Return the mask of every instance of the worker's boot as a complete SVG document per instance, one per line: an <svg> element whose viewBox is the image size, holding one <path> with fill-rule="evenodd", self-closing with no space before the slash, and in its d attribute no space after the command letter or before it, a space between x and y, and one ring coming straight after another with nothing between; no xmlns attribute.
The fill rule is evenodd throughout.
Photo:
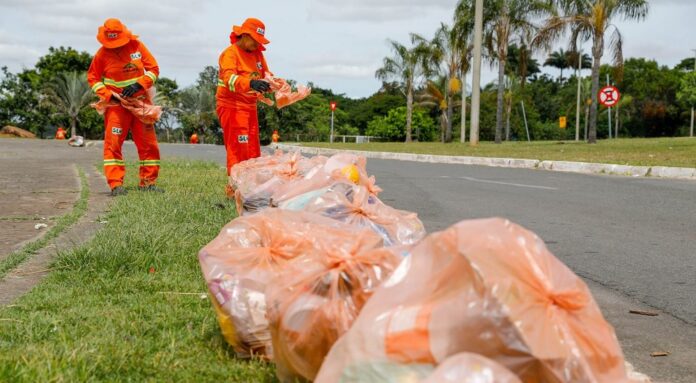
<svg viewBox="0 0 696 383"><path fill-rule="evenodd" d="M164 193L165 191L164 189L160 188L153 184L146 186L139 186L139 190L141 191L150 192Z"/></svg>
<svg viewBox="0 0 696 383"><path fill-rule="evenodd" d="M127 190L121 185L114 187L111 191L110 195L114 197L119 196L125 195L127 194Z"/></svg>

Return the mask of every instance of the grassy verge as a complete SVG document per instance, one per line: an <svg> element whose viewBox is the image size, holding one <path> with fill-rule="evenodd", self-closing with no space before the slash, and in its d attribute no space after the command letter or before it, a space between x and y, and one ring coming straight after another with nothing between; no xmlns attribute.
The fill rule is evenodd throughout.
<svg viewBox="0 0 696 383"><path fill-rule="evenodd" d="M544 160L554 160L622 164L641 166L655 166L696 167L696 138L658 138L656 139L631 139L603 140L594 145L571 141L557 142L553 141L523 142L509 142L498 145L490 142L483 142L475 147L458 143L445 144L437 143L385 143L351 144L306 143L302 145L344 149L374 151L401 152L424 154L489 157L522 158Z"/></svg>
<svg viewBox="0 0 696 383"><path fill-rule="evenodd" d="M31 255L48 244L48 242L55 238L66 229L77 221L85 212L87 208L87 203L89 196L89 189L86 177L82 169L78 169L81 185L80 195L72 210L59 218L54 226L42 237L26 245L21 249L11 254L0 262L0 280L10 271L26 260Z"/></svg>
<svg viewBox="0 0 696 383"><path fill-rule="evenodd" d="M200 298L206 290L197 259L197 251L218 233L222 226L235 216L233 204L224 200L225 173L215 164L196 162L168 162L163 164L159 185L168 191L164 194L133 191L114 202L106 218L108 222L92 241L82 247L59 256L56 271L14 305L0 309L0 381L24 382L121 381L210 381L261 382L274 381L273 366L260 362L236 360L221 335L208 298ZM129 166L127 184L136 185L137 168Z"/></svg>

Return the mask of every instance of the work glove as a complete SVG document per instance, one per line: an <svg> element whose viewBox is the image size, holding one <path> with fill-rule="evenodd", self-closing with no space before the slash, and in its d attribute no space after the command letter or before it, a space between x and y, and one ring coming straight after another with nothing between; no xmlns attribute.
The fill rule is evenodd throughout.
<svg viewBox="0 0 696 383"><path fill-rule="evenodd" d="M123 89L121 96L126 97L130 97L132 96L143 88L139 83L135 83L130 85Z"/></svg>
<svg viewBox="0 0 696 383"><path fill-rule="evenodd" d="M251 80L250 85L251 88L256 91L261 93L265 93L269 91L270 89L270 85L268 82L261 80Z"/></svg>

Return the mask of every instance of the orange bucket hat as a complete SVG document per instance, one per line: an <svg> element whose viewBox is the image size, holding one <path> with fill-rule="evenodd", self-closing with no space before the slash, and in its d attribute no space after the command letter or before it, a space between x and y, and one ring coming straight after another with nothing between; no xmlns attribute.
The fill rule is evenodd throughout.
<svg viewBox="0 0 696 383"><path fill-rule="evenodd" d="M105 48L111 49L120 47L126 44L130 41L137 38L137 35L133 35L119 19L111 18L105 21L103 26L100 26L98 30L97 39Z"/></svg>
<svg viewBox="0 0 696 383"><path fill-rule="evenodd" d="M263 22L258 19L254 18L247 18L241 26L233 26L233 35L237 36L241 36L243 34L249 34L254 40L260 44L265 45L271 42L265 38L265 26Z"/></svg>

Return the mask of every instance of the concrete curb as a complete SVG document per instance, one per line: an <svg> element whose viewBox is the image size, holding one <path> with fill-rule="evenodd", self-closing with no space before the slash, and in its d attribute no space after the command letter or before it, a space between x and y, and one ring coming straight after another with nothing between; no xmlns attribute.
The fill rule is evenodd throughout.
<svg viewBox="0 0 696 383"><path fill-rule="evenodd" d="M596 174L615 175L631 177L652 177L674 179L696 180L696 169L658 166L636 166L613 164L561 161L544 161L531 159L455 156L421 154L348 150L311 147L283 144L274 144L273 147L286 151L299 151L304 154L319 155L331 155L343 152L347 152L369 158L434 163L472 165L498 167L532 169L589 174Z"/></svg>

